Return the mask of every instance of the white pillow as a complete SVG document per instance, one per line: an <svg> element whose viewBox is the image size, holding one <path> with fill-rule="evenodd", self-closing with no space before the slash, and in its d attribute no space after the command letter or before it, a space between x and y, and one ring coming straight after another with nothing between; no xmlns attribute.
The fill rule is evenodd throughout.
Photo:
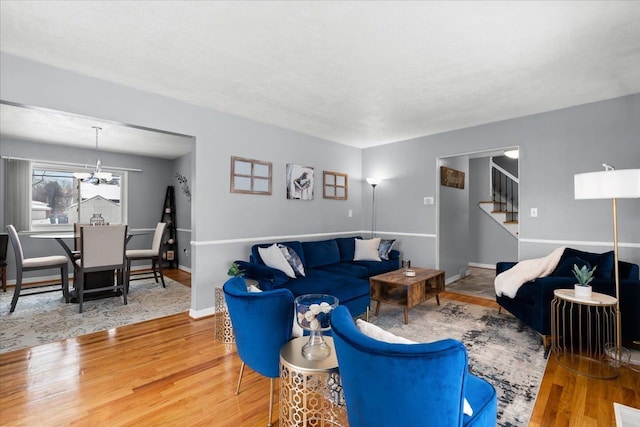
<svg viewBox="0 0 640 427"><path fill-rule="evenodd" d="M363 334L379 341L402 344L417 344L417 342L398 336L375 325L367 322L361 319L356 319L356 325ZM464 399L463 413L469 416L473 416L473 410L465 397Z"/></svg>
<svg viewBox="0 0 640 427"><path fill-rule="evenodd" d="M416 342L396 335L381 328L371 323L365 321L361 319L357 319L356 324L360 331L365 335L377 340L390 343L411 344L416 344Z"/></svg>
<svg viewBox="0 0 640 427"><path fill-rule="evenodd" d="M355 246L354 261L361 260L377 261L381 261L378 250L381 238L375 238L367 240L359 239L355 239Z"/></svg>
<svg viewBox="0 0 640 427"><path fill-rule="evenodd" d="M292 278L296 277L294 272L292 268L285 258L281 251L278 247L276 243L266 248L259 247L258 250L260 256L265 264L270 267L277 269L285 273L288 277Z"/></svg>
<svg viewBox="0 0 640 427"><path fill-rule="evenodd" d="M252 284L248 286L248 292L253 293L258 293L263 291L255 285Z"/></svg>

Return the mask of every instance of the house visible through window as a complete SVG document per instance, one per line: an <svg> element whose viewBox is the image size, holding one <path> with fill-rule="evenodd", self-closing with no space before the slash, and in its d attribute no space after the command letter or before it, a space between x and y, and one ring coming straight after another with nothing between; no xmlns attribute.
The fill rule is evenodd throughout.
<svg viewBox="0 0 640 427"><path fill-rule="evenodd" d="M126 172L113 172L113 179L109 182L96 185L74 177L74 172L86 172L72 167L41 163L33 163L31 177L31 203L30 218L31 230L58 229L70 229L73 223L77 222L90 224L92 217L100 216L106 223L115 224L126 223L122 186L126 176Z"/></svg>

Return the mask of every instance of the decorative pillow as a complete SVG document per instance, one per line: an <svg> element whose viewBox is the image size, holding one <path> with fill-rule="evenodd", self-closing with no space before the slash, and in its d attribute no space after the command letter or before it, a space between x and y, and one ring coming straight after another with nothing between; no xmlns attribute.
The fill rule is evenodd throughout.
<svg viewBox="0 0 640 427"><path fill-rule="evenodd" d="M556 277L573 277L573 268L574 264L578 266L578 268L582 268L582 266L586 266L589 270L593 267L586 261L578 257L568 257L558 265L551 275L551 276Z"/></svg>
<svg viewBox="0 0 640 427"><path fill-rule="evenodd" d="M376 340L385 342L389 343L410 344L416 344L416 342L396 335L381 328L371 323L365 321L361 319L357 319L356 324L359 330L365 335Z"/></svg>
<svg viewBox="0 0 640 427"><path fill-rule="evenodd" d="M381 238L374 238L369 240L355 239L355 246L354 261L362 260L375 261L381 261L378 250L380 243Z"/></svg>
<svg viewBox="0 0 640 427"><path fill-rule="evenodd" d="M392 240L381 240L378 249L379 257L384 260L388 260L389 258L389 254L395 241L395 239L390 239Z"/></svg>
<svg viewBox="0 0 640 427"><path fill-rule="evenodd" d="M418 344L417 342L398 336L375 325L367 322L361 319L357 319L356 324L361 333L369 337L383 342L401 344ZM463 413L469 416L473 416L473 410L465 397L464 400L464 404Z"/></svg>
<svg viewBox="0 0 640 427"><path fill-rule="evenodd" d="M267 248L258 248L259 254L264 263L269 267L276 269L281 271L291 278L296 278L295 274L292 268L287 261L281 251L275 243Z"/></svg>
<svg viewBox="0 0 640 427"><path fill-rule="evenodd" d="M305 272L304 267L302 261L298 255L295 250L285 245L277 244L286 260L289 264L293 270L296 276L301 277L305 277Z"/></svg>
<svg viewBox="0 0 640 427"><path fill-rule="evenodd" d="M255 285L252 284L248 286L248 292L253 293L258 293L263 291Z"/></svg>
<svg viewBox="0 0 640 427"><path fill-rule="evenodd" d="M589 263L591 267L597 267L594 273L594 278L605 279L612 279L614 275L614 252L612 251L600 254L581 251L570 248L566 248L563 253L560 263L561 263L566 259L572 257L577 257Z"/></svg>

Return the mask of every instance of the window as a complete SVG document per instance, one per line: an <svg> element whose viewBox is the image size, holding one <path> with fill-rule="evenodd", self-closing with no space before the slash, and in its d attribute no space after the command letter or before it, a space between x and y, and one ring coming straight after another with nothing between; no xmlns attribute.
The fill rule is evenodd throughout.
<svg viewBox="0 0 640 427"><path fill-rule="evenodd" d="M231 193L260 194L271 195L272 191L271 185L272 179L272 163L256 160L231 156L231 166L230 189Z"/></svg>
<svg viewBox="0 0 640 427"><path fill-rule="evenodd" d="M323 197L327 199L348 200L348 175L341 173L327 171L323 171Z"/></svg>
<svg viewBox="0 0 640 427"><path fill-rule="evenodd" d="M68 166L33 162L31 169L31 191L30 230L37 231L52 229L71 229L74 222L90 223L93 216L101 216L105 223L116 224L126 223L125 206L122 188L127 172L113 172L113 177L111 181L97 185L74 178L74 172L86 172L86 170Z"/></svg>

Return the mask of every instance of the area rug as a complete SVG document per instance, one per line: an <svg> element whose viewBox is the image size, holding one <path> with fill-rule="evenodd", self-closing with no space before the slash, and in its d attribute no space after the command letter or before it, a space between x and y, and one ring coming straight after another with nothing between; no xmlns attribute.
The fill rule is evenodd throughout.
<svg viewBox="0 0 640 427"><path fill-rule="evenodd" d="M457 302L442 300L438 307L433 299L409 310L409 324L405 326L402 307L385 304L381 304L379 316L370 315L371 322L393 333L415 341L426 342L447 338L458 339L464 343L468 351L470 371L474 374L485 379L496 388L498 399L498 425L507 427L527 425L529 421L546 365L545 353L539 336L510 314L500 313L495 309Z"/></svg>
<svg viewBox="0 0 640 427"><path fill-rule="evenodd" d="M65 304L61 291L19 298L15 313L9 313L12 291L0 292L0 353L6 352L65 339L179 313L189 310L191 293L190 288L165 277L166 289L152 279L138 280L131 283L128 295L128 304L124 306L122 297L116 297L84 302L83 313L78 313L78 304L73 303Z"/></svg>

